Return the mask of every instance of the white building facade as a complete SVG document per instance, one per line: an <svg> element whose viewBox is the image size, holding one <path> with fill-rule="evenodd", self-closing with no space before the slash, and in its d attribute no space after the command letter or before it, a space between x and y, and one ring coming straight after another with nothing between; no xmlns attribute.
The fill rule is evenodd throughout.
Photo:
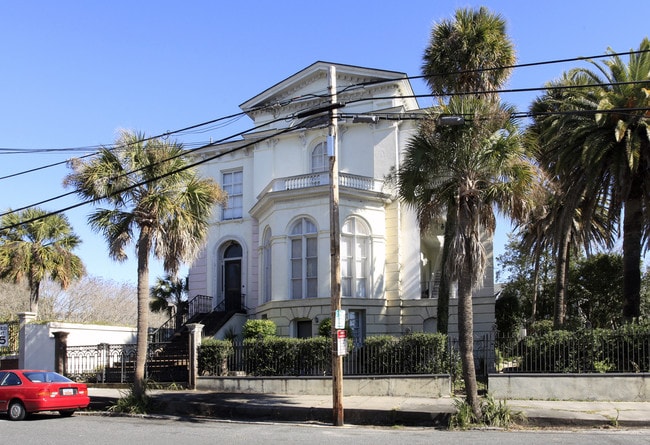
<svg viewBox="0 0 650 445"><path fill-rule="evenodd" d="M242 140L218 145L201 151L203 175L213 177L229 194L228 206L214 213L206 247L189 271L190 298L199 295L209 296L214 311L245 311L249 318L265 318L276 322L279 336L306 337L317 335L319 322L331 317L329 192L328 117L327 112L300 118L305 111L322 109L330 103L328 73L332 64L317 62L241 104L241 109L252 119L255 130L245 134ZM356 342L370 335L436 331L437 294L443 227L424 235L420 233L414 211L400 202L385 179L399 164L408 140L416 133L419 108L408 79L403 73L336 64L337 102L346 105L338 110L338 144L341 281L342 301ZM494 297L491 241L487 241L489 263L483 286L474 293L475 334L491 332L494 324ZM456 299L451 298L449 327L451 334L457 330ZM353 118L359 114L379 116L379 120L372 123L356 123Z"/></svg>

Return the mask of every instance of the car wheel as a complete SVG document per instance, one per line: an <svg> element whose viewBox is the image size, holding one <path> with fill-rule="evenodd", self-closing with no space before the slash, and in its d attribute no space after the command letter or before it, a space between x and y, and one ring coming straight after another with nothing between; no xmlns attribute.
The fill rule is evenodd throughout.
<svg viewBox="0 0 650 445"><path fill-rule="evenodd" d="M26 417L26 412L23 404L19 401L12 401L9 405L8 409L8 413L9 419L15 421L22 420Z"/></svg>
<svg viewBox="0 0 650 445"><path fill-rule="evenodd" d="M69 417L73 415L75 411L73 410L60 410L59 413L61 417Z"/></svg>

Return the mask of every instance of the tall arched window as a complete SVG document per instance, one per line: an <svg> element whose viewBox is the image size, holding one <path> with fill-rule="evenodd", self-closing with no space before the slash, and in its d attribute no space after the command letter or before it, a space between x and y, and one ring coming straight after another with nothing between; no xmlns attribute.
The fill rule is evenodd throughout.
<svg viewBox="0 0 650 445"><path fill-rule="evenodd" d="M326 142L322 142L317 144L312 151L311 160L311 172L313 173L327 171L329 168L329 157L327 151L327 146Z"/></svg>
<svg viewBox="0 0 650 445"><path fill-rule="evenodd" d="M301 218L292 227L289 235L290 239L291 285L291 298L296 299L317 297L317 290L318 286L317 277L317 232L315 224L306 218Z"/></svg>
<svg viewBox="0 0 650 445"><path fill-rule="evenodd" d="M262 287L263 285L263 302L268 302L272 300L272 261L271 238L271 230L268 228L264 231L262 247L262 265L263 277L262 275L263 282Z"/></svg>
<svg viewBox="0 0 650 445"><path fill-rule="evenodd" d="M347 297L367 298L369 295L369 290L370 272L369 268L370 246L370 232L367 226L360 218L353 217L347 219L341 230L341 242L340 246L341 258L341 284L342 296Z"/></svg>

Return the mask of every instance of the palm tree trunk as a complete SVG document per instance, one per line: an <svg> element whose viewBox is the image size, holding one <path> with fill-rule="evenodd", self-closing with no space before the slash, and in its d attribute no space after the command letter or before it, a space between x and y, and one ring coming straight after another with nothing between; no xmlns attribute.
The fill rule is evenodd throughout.
<svg viewBox="0 0 650 445"><path fill-rule="evenodd" d="M32 283L30 279L29 287L30 299L30 312L38 314L38 309L39 293L40 283L38 282Z"/></svg>
<svg viewBox="0 0 650 445"><path fill-rule="evenodd" d="M458 310L459 346L460 351L463 379L465 383L466 395L466 400L472 410L477 421L481 420L481 408L478 396L478 390L475 367L473 345L474 347L473 328L472 285L472 262L471 255L465 254L464 262L458 283L458 299L459 297ZM471 247L467 246L465 252L471 252ZM466 245L472 241L465 240Z"/></svg>
<svg viewBox="0 0 650 445"><path fill-rule="evenodd" d="M450 284L448 268L449 254L452 238L456 229L456 209L449 205L445 223L443 245L441 263L441 277L437 305L437 331L446 335L448 334L449 311L450 291Z"/></svg>
<svg viewBox="0 0 650 445"><path fill-rule="evenodd" d="M540 256L539 254L535 256L534 267L533 285L532 304L530 323L534 323L536 319L537 309L537 303L539 291L538 287L539 285L540 260Z"/></svg>
<svg viewBox="0 0 650 445"><path fill-rule="evenodd" d="M151 241L147 228L142 228L137 248L138 261L137 284L137 343L136 362L134 378L133 394L136 400L143 400L146 391L145 369L148 351L148 324L149 302L149 271L148 266Z"/></svg>
<svg viewBox="0 0 650 445"><path fill-rule="evenodd" d="M568 253L570 240L570 236L568 232L565 232L561 238L556 258L556 284L554 310L554 329L560 329L564 324L566 312L566 282L568 263Z"/></svg>
<svg viewBox="0 0 650 445"><path fill-rule="evenodd" d="M641 250L643 221L642 202L641 198L642 188L641 182L638 175L633 178L629 194L624 207L623 234L623 261L624 275L623 292L624 296L623 313L623 318L625 322L632 322L640 316L640 297L641 275L640 269L641 261Z"/></svg>

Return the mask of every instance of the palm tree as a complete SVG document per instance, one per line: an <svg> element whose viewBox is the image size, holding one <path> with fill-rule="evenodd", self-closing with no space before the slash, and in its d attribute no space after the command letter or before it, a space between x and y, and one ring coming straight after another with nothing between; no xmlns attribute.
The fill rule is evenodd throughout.
<svg viewBox="0 0 650 445"><path fill-rule="evenodd" d="M455 13L453 20L443 20L432 28L430 40L423 57L422 72L433 94L446 95L473 92L476 96L495 100L498 96L494 91L504 84L511 72L510 66L515 62L514 46L505 32L505 22L501 16L491 13L485 6L478 9L458 9ZM443 270L441 277L437 310L438 331L446 334L448 330L448 322L450 290L450 279L444 271L449 257L449 245L455 229L455 214L452 203L448 203L448 212L445 216L445 227L443 248L441 261Z"/></svg>
<svg viewBox="0 0 650 445"><path fill-rule="evenodd" d="M576 69L571 75L584 77L600 85L594 109L598 111L588 126L591 133L583 146L582 154L589 169L590 177L599 180L606 179L607 194L610 199L610 218L615 219L623 212L624 303L622 316L627 323L640 317L641 259L642 246L647 242L648 215L650 200L650 95L647 83L650 79L650 39L644 38L639 47L639 53L630 53L627 65L619 56L615 56L601 64L592 62L598 72L585 69Z"/></svg>
<svg viewBox="0 0 650 445"><path fill-rule="evenodd" d="M82 241L75 235L66 217L61 214L49 214L45 210L37 208L29 208L22 211L5 213L0 222L0 279L16 283L26 281L30 295L30 312L38 313L39 291L42 280L51 279L65 289L75 280L80 278L86 273L81 259L72 252Z"/></svg>
<svg viewBox="0 0 650 445"><path fill-rule="evenodd" d="M424 122L419 131L408 143L404 161L397 175L400 198L415 210L422 228L452 211L457 222L449 247L449 260L446 265L449 277L458 281L459 342L463 376L467 393L467 400L477 420L481 418L473 353L473 324L472 291L481 285L485 270L486 256L483 243L492 237L495 227L495 208L507 215L522 219L529 209L535 183L535 168L524 155L516 127L510 117L513 111L512 107L475 97L452 97L444 112L460 114L470 118L465 126L450 127L438 126L435 119Z"/></svg>
<svg viewBox="0 0 650 445"><path fill-rule="evenodd" d="M188 285L188 278L181 279L167 275L163 278L159 277L156 281L155 285L150 288L151 299L150 304L151 311L158 312L169 311L169 318L174 317L174 326L176 329L182 325L183 321L183 317L186 312L187 304L186 298L189 290Z"/></svg>
<svg viewBox="0 0 650 445"><path fill-rule="evenodd" d="M513 42L507 37L505 20L498 14L491 13L485 6L478 9L463 8L456 10L453 20L443 20L432 28L429 44L424 53L422 71L427 83L434 94L452 95L456 93L465 93L474 92L483 96L496 97L495 93L509 78L512 64L516 61Z"/></svg>
<svg viewBox="0 0 650 445"><path fill-rule="evenodd" d="M533 106L533 111L540 110L545 114L536 119L543 142L546 162L554 172L561 172L565 177L564 196L574 196L569 203L577 209L576 197L582 200L587 212L580 217L586 222L598 212L605 215L608 230L613 234L622 212L623 220L624 293L623 318L628 322L640 316L641 249L647 238L647 216L650 188L648 169L650 162L650 134L648 130L650 99L645 86L650 79L650 41L644 39L637 54L631 53L627 66L618 55L603 64L594 63L604 78L587 69L575 69L568 72L554 86L573 87L548 93Z"/></svg>
<svg viewBox="0 0 650 445"><path fill-rule="evenodd" d="M134 242L137 259L137 297L138 305L136 366L133 393L138 400L145 397L144 375L148 343L149 279L149 255L162 260L165 271L173 276L177 273L181 263L191 261L203 245L206 238L210 215L214 205L225 203L225 195L218 185L209 179L200 178L190 164L180 143L155 139L145 139L145 135L124 131L117 140L114 148L102 148L96 156L85 161L76 160L71 163L72 173L66 177L66 185L73 187L81 197L107 204L110 208L100 208L90 215L89 222L93 229L103 234L109 246L109 254L112 259L123 262L127 257L126 248Z"/></svg>

